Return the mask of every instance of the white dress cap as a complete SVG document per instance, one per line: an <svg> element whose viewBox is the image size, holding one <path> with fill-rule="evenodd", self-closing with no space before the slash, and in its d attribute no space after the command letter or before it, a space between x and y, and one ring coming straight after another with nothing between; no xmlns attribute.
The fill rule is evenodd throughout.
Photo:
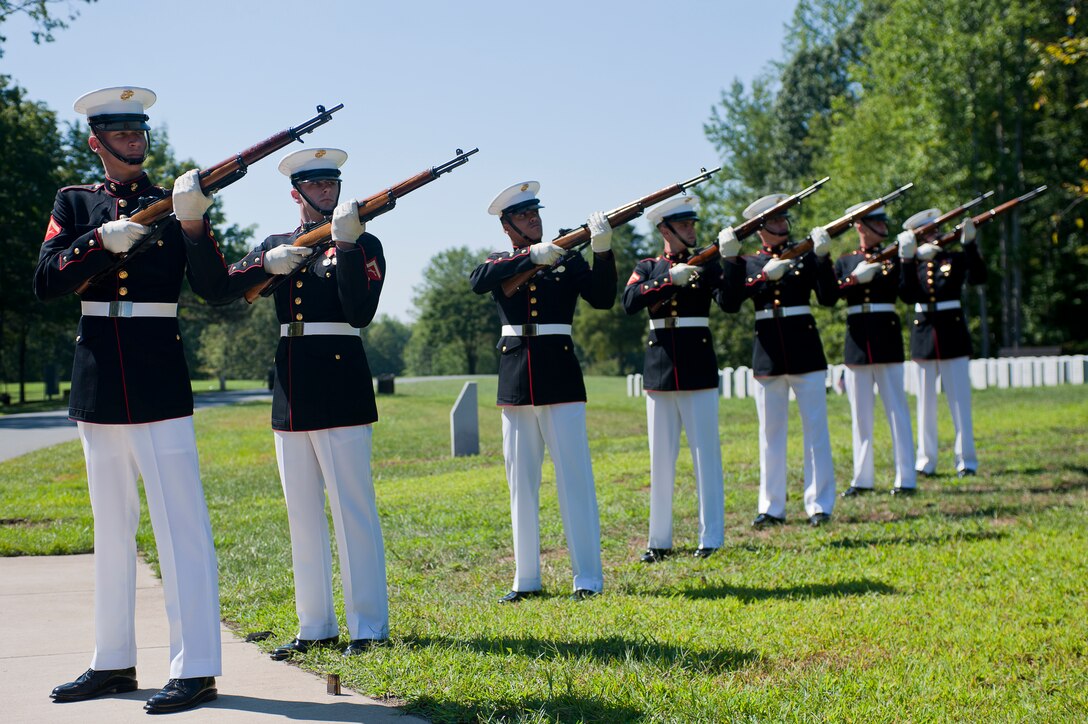
<svg viewBox="0 0 1088 724"><path fill-rule="evenodd" d="M512 185L498 194L488 207L488 214L499 215L515 206L521 208L544 208L539 202L537 196L540 186L539 182L533 181L527 181Z"/></svg>
<svg viewBox="0 0 1088 724"><path fill-rule="evenodd" d="M865 218L874 218L887 219L885 207L882 205L866 214ZM855 204L845 210L844 215L849 215L858 210L876 201L876 199L873 199Z"/></svg>
<svg viewBox="0 0 1088 724"><path fill-rule="evenodd" d="M905 230L912 230L932 221L942 214L938 208L931 208L919 212L913 215L904 221L902 228Z"/></svg>
<svg viewBox="0 0 1088 724"><path fill-rule="evenodd" d="M689 218L696 219L700 201L694 196L675 196L647 210L646 215L652 226L657 227L663 220L677 218Z"/></svg>
<svg viewBox="0 0 1088 724"><path fill-rule="evenodd" d="M788 198L788 194L776 193L764 196L756 200L743 210L742 214L745 219L751 219L757 216L761 213L771 208L783 200Z"/></svg>
<svg viewBox="0 0 1088 724"><path fill-rule="evenodd" d="M289 177L301 173L313 171L336 171L346 162L348 155L344 150L333 148L309 148L293 152L285 156L278 165L278 170Z"/></svg>
<svg viewBox="0 0 1088 724"><path fill-rule="evenodd" d="M123 86L99 89L85 94L76 100L73 107L76 112L92 117L102 115L124 114L139 115L144 115L146 109L152 106L158 98L154 92L146 88L131 86Z"/></svg>

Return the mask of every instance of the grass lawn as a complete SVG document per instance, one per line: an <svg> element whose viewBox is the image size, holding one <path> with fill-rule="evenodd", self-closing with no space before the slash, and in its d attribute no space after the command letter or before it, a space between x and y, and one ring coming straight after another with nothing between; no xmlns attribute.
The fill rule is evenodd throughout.
<svg viewBox="0 0 1088 724"><path fill-rule="evenodd" d="M513 568L508 502L493 379L480 382L481 456L449 458L449 409L461 381L398 384L396 396L379 398L380 420L374 433L374 470L387 550L392 642L348 661L333 651L316 651L300 659L305 668L339 674L351 689L400 703L407 711L438 721L1086 721L1088 712L1088 386L975 392L974 405L981 474L961 481L951 475L951 422L942 408L940 477L920 480L921 494L905 500L886 495L892 473L887 427L877 413L878 494L838 502L831 525L814 530L803 523L799 419L791 417L789 522L784 528L753 532L758 482L757 422L752 400L722 400L721 418L726 490L726 545L707 561L683 555L649 567L636 561L647 540L648 462L644 401L625 397L623 379L589 379L589 427L602 524L605 595L582 603L570 602L570 570L550 465L546 465L541 514L545 596L508 607L494 603L510 586ZM219 554L223 616L242 633L271 630L265 649L292 638L296 630L286 517L276 470L267 403L199 411L196 421L204 482ZM92 524L80 445L72 442L0 464L0 555L89 552ZM685 554L696 548L696 504L690 457L682 448L676 498L675 545ZM829 411L839 488L847 486L851 464L849 410L844 397L830 396ZM154 543L145 513L139 543L153 561Z"/></svg>

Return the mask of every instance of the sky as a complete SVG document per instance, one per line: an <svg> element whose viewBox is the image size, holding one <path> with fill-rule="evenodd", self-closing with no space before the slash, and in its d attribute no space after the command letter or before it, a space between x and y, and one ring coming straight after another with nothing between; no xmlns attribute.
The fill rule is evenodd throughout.
<svg viewBox="0 0 1088 724"><path fill-rule="evenodd" d="M796 0L674 0L668 3L637 0L553 0L537 3L485 0L390 2L331 0L315 4L280 0L103 0L91 5L62 1L51 9L77 8L81 15L51 43L33 44L30 21L16 15L0 26L6 39L0 70L66 120L83 120L71 107L76 98L96 88L134 84L155 90L159 100L148 110L152 127L166 126L176 156L207 167L315 114L316 105L345 104L332 121L304 138L306 145L346 149L341 199L364 198L453 157L456 148L481 150L465 165L400 200L393 211L373 220L366 229L382 240L388 269L379 312L408 322L413 319L412 295L430 258L447 248L506 249L510 242L486 207L503 188L527 180L540 181L545 238L584 222L590 212L609 210L720 164L702 129L724 90L737 78L746 84L780 58L785 26L794 11ZM290 182L275 169L282 155L303 147L296 143L251 167L247 176L220 192L228 222L256 226L255 242L298 226L298 209L289 196ZM637 230L648 233L645 219L638 219Z"/></svg>

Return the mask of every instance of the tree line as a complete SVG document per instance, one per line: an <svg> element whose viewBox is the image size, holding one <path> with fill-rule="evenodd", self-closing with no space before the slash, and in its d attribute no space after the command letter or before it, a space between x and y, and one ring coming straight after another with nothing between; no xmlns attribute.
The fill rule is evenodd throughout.
<svg viewBox="0 0 1088 724"><path fill-rule="evenodd" d="M990 188L999 202L1046 183L1050 193L979 231L991 281L967 295L976 350L984 357L1023 347L1057 347L1066 352L1088 352L1088 258L1085 226L1088 192L1088 51L1083 0L944 0L800 0L787 30L782 58L748 85L733 80L711 109L703 130L720 155L723 172L697 191L703 204L700 243L709 244L723 225L740 221L740 209L767 192L793 192L828 174L833 180L792 214L795 238L841 215L845 208L913 180L916 189L888 211L895 227L912 212L935 205L946 210ZM96 181L102 174L80 124L58 124L55 112L30 98L9 76L0 76L0 215L7 228L0 245L0 382L37 380L51 364L66 378L78 309L76 297L43 305L32 297L30 281L57 187ZM467 275L491 249L448 248L431 259L413 298L414 320L407 322L382 315L363 333L374 374L495 373L499 319L491 299L470 293ZM273 358L277 334L273 305L237 303L214 309L187 291L179 309L191 367L196 376L262 378ZM622 374L640 370L646 319L627 316L618 304L610 311L578 307L573 339L588 374ZM737 315L711 315L720 364L738 366L750 360L752 313L747 307ZM661 239L626 226L615 231L613 245L622 282L639 259L660 253ZM197 163L176 158L164 128L157 128L147 166L151 178L163 184ZM209 213L225 256L237 259L252 246L253 228L229 224L217 202ZM829 360L841 358L845 311L841 308L816 311ZM857 242L851 232L837 239L836 255L851 250Z"/></svg>

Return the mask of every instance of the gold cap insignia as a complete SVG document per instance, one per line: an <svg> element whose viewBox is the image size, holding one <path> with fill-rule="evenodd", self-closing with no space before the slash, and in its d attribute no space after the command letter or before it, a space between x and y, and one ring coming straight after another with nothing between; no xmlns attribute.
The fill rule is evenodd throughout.
<svg viewBox="0 0 1088 724"><path fill-rule="evenodd" d="M528 190L530 184L526 183L521 185L520 190L520 191L524 192Z"/></svg>
<svg viewBox="0 0 1088 724"><path fill-rule="evenodd" d="M125 101L129 99L134 95L134 91L130 89L125 89L120 95L120 100Z"/></svg>
<svg viewBox="0 0 1088 724"><path fill-rule="evenodd" d="M315 158L320 158L324 157L327 153L326 150L322 149L315 152Z"/></svg>

